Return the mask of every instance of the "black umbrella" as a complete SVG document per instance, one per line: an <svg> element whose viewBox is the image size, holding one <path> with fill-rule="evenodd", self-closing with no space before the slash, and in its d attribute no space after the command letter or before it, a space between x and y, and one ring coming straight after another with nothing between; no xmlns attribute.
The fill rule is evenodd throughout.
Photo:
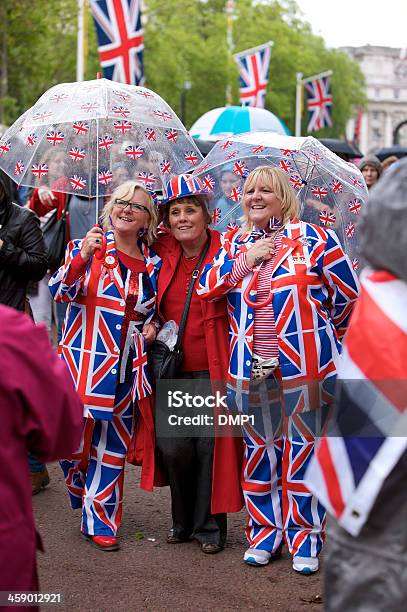
<svg viewBox="0 0 407 612"><path fill-rule="evenodd" d="M347 161L353 158L359 158L363 157L363 155L358 148L354 145L344 140L328 138L322 138L318 139L321 143L333 152Z"/></svg>
<svg viewBox="0 0 407 612"><path fill-rule="evenodd" d="M381 162L388 157L393 155L400 158L407 156L407 147L399 145L393 145L389 147L383 147L373 152L378 157Z"/></svg>

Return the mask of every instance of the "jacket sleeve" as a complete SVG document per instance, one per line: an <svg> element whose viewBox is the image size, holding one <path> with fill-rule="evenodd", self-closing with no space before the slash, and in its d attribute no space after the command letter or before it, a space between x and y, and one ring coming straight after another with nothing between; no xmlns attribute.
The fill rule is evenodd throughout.
<svg viewBox="0 0 407 612"><path fill-rule="evenodd" d="M234 282L230 277L231 272L238 255L238 245L230 240L227 233L225 236L222 236L222 246L212 262L207 264L200 275L199 282L197 289L197 293L202 299L210 301L218 299L227 294L230 290L236 286L237 282Z"/></svg>
<svg viewBox="0 0 407 612"><path fill-rule="evenodd" d="M321 277L328 289L329 301L328 305L331 317L338 334L339 339L342 339L348 326L351 313L359 294L360 285L349 258L344 252L337 236L333 230L327 230L328 237L323 256Z"/></svg>
<svg viewBox="0 0 407 612"><path fill-rule="evenodd" d="M19 279L25 283L32 281L38 281L42 279L48 268L48 263L46 247L44 242L39 220L32 212L24 209L21 219L21 232L18 245L16 245L5 236L0 251L0 267L5 268L14 273Z"/></svg>
<svg viewBox="0 0 407 612"><path fill-rule="evenodd" d="M73 274L72 263L75 258L80 255L82 240L73 240L68 243L64 264L54 273L49 282L49 288L53 297L56 302L69 302L74 300L80 291L87 272L91 264L92 258L89 261L86 268L73 266L79 270L80 274Z"/></svg>
<svg viewBox="0 0 407 612"><path fill-rule="evenodd" d="M76 392L74 384L64 361L59 358L49 342L45 326L41 325L37 326L25 315L13 312L7 319L15 333L2 338L1 346L8 396L13 398L12 403L14 408L17 429L27 441L28 449L42 461L53 461L68 456L78 448L83 424L83 406Z"/></svg>

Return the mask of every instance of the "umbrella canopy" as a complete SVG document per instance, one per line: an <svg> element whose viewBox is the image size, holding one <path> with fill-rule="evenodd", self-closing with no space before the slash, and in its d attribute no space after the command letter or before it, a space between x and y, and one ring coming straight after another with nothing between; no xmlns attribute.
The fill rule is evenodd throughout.
<svg viewBox="0 0 407 612"><path fill-rule="evenodd" d="M139 180L152 190L161 189L172 175L188 171L201 161L202 157L196 145L175 113L161 97L145 88L113 82L106 79L98 79L93 81L59 84L50 89L5 132L0 142L0 167L19 185L37 186L46 185L60 192L81 194L90 197L109 194L119 184L129 179Z"/></svg>
<svg viewBox="0 0 407 612"><path fill-rule="evenodd" d="M318 139L322 144L336 154L346 160L363 157L363 155L357 147L347 141L338 139L328 138L323 139Z"/></svg>
<svg viewBox="0 0 407 612"><path fill-rule="evenodd" d="M337 233L346 252L353 261L356 270L358 266L358 236L357 223L359 214L367 199L367 189L361 173L354 165L342 160L313 137L296 138L265 132L253 132L223 139L216 143L203 162L194 170L193 175L200 178L208 192L212 194L211 205L214 224L221 232L237 224L242 213L240 203L245 178L250 171L260 165L270 165L286 172L292 185L298 196L301 204L301 218L310 223L334 229Z"/></svg>
<svg viewBox="0 0 407 612"><path fill-rule="evenodd" d="M228 106L214 109L204 114L194 123L189 131L193 137L205 140L217 140L225 136L247 132L251 131L264 130L275 132L279 134L290 134L289 130L279 118L271 112L263 108L251 107Z"/></svg>
<svg viewBox="0 0 407 612"><path fill-rule="evenodd" d="M373 152L378 157L381 162L386 158L393 155L400 158L407 156L407 147L400 145L392 145L394 146L380 148Z"/></svg>

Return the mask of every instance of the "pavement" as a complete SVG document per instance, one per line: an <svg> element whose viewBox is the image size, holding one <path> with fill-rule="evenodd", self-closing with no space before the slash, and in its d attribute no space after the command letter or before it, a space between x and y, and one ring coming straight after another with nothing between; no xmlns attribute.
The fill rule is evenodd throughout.
<svg viewBox="0 0 407 612"><path fill-rule="evenodd" d="M74 611L146 611L153 612L255 610L279 612L323 611L321 573L307 577L297 574L292 570L290 557L285 550L281 559L261 568L249 567L241 561L247 545L244 534L245 512L229 515L227 547L220 554L206 555L201 552L197 542L169 545L165 540L170 524L170 497L168 488L155 489L153 493L144 492L138 487L139 469L129 465L126 470L122 527L119 532L121 548L118 552L101 552L80 535L80 512L70 509L61 470L57 464L48 465L51 479L50 486L32 499L37 527L43 539L45 553L37 553L41 592L59 592L63 594L63 604L43 606L43 610Z"/></svg>

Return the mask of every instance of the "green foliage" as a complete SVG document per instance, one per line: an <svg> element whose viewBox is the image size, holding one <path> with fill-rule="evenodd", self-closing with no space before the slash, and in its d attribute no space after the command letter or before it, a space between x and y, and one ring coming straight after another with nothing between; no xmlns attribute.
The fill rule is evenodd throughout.
<svg viewBox="0 0 407 612"><path fill-rule="evenodd" d="M188 127L207 110L225 105L227 84L232 87L233 103L238 104L238 70L228 51L225 0L145 0L144 16L146 85L158 93L181 115L183 98L185 111L184 120ZM271 40L274 42L271 55L266 107L281 117L294 133L296 72L302 72L305 77L331 69L334 73L332 78L333 108L333 128L318 131L318 136L343 136L347 119L352 116L354 106L364 104L365 100L363 77L358 66L344 54L325 46L323 39L312 34L310 25L302 21L294 0L236 0L235 17L233 21L233 36L235 53ZM0 104L5 122L10 123L35 102L46 89L59 82L75 81L76 77L76 50L77 0L0 0L0 55L5 41L7 79L0 79ZM86 78L94 78L99 67L96 38L92 18L88 12L88 49ZM190 90L183 91L185 82L190 82ZM303 134L306 127L306 112L303 116Z"/></svg>

